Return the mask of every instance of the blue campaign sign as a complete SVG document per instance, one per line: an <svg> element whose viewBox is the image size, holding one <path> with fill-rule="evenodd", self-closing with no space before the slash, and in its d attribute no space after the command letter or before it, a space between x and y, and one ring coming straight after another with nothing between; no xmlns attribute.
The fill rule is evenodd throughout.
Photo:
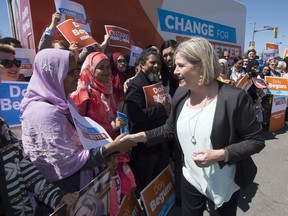
<svg viewBox="0 0 288 216"><path fill-rule="evenodd" d="M120 128L120 132L121 134L124 133L129 132L128 127L128 120L127 116L123 113L117 111L117 116L123 118L125 123L125 127Z"/></svg>
<svg viewBox="0 0 288 216"><path fill-rule="evenodd" d="M160 26L161 31L169 32L178 34L182 35L203 37L203 38L232 43L236 43L236 29L228 26L213 22L182 14L171 11L165 10L158 8L158 14Z"/></svg>
<svg viewBox="0 0 288 216"><path fill-rule="evenodd" d="M20 118L21 113L20 112L20 104L26 92L28 84L28 82L11 82L3 81L0 85L0 116L4 118L9 126L14 127L12 126L17 126L21 125Z"/></svg>

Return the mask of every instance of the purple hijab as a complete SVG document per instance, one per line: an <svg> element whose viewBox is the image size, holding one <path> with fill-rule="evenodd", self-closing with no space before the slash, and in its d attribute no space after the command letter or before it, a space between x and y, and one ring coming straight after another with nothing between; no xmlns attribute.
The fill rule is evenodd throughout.
<svg viewBox="0 0 288 216"><path fill-rule="evenodd" d="M45 49L41 51L36 55L35 60L33 74L30 81L24 98L21 103L21 109L23 113L30 102L41 100L46 100L53 104L58 108L61 113L68 114L69 112L66 96L64 90L64 86L63 81L66 76L68 72L69 66L69 59L70 51L58 49L52 48L54 49Z"/></svg>
<svg viewBox="0 0 288 216"><path fill-rule="evenodd" d="M84 150L77 132L66 116L69 112L67 101L69 98L65 94L63 81L68 73L69 67L69 51L58 49L45 49L36 54L33 74L28 86L26 94L21 104L23 113L21 117L22 129L22 141L25 154L29 157L32 162L36 165L48 181L53 182L69 177L81 169L86 162L89 156L89 150Z"/></svg>

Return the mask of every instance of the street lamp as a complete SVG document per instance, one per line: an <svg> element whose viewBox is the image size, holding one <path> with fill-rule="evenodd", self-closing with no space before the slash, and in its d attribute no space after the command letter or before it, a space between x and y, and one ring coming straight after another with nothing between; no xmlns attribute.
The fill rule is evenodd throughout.
<svg viewBox="0 0 288 216"><path fill-rule="evenodd" d="M255 49L255 40L254 42L255 33L258 32L266 30L273 30L274 32L274 38L277 38L278 34L278 27L268 26L263 26L263 28L261 29L256 29L256 22L254 22L253 25L252 40L249 45L250 49Z"/></svg>

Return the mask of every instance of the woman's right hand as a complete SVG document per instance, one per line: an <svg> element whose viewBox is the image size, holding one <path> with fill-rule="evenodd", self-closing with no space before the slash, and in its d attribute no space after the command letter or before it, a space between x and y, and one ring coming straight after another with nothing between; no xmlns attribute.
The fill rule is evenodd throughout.
<svg viewBox="0 0 288 216"><path fill-rule="evenodd" d="M120 139L121 142L131 140L129 141L137 142L135 143L140 142L147 142L147 138L145 132L140 132L138 133L132 134L128 134Z"/></svg>
<svg viewBox="0 0 288 216"><path fill-rule="evenodd" d="M125 134L120 134L120 135L116 137L116 139L108 144L105 145L106 151L106 155L109 155L113 153L114 152L118 151L122 151L126 152L130 150L135 146L138 144L133 141L134 140L125 139L127 140L123 140L121 139L127 135L127 133L123 133Z"/></svg>

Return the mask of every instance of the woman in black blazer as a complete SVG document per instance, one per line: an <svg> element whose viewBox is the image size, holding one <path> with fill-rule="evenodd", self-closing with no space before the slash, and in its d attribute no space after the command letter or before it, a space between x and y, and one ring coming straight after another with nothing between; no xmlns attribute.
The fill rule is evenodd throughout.
<svg viewBox="0 0 288 216"><path fill-rule="evenodd" d="M182 183L182 215L203 215L207 200L210 207L210 214L227 215L231 216L236 215L238 199L240 191L253 181L256 174L257 169L250 156L261 151L265 146L262 128L258 122L245 92L235 87L216 81L221 69L215 52L211 44L205 38L193 38L180 44L175 53L175 63L176 67L174 73L179 78L179 86L173 98L173 109L165 125L149 131L128 135L122 139L129 139L138 142L147 142L147 145L152 145L160 140L169 140L175 136L184 156Z"/></svg>

